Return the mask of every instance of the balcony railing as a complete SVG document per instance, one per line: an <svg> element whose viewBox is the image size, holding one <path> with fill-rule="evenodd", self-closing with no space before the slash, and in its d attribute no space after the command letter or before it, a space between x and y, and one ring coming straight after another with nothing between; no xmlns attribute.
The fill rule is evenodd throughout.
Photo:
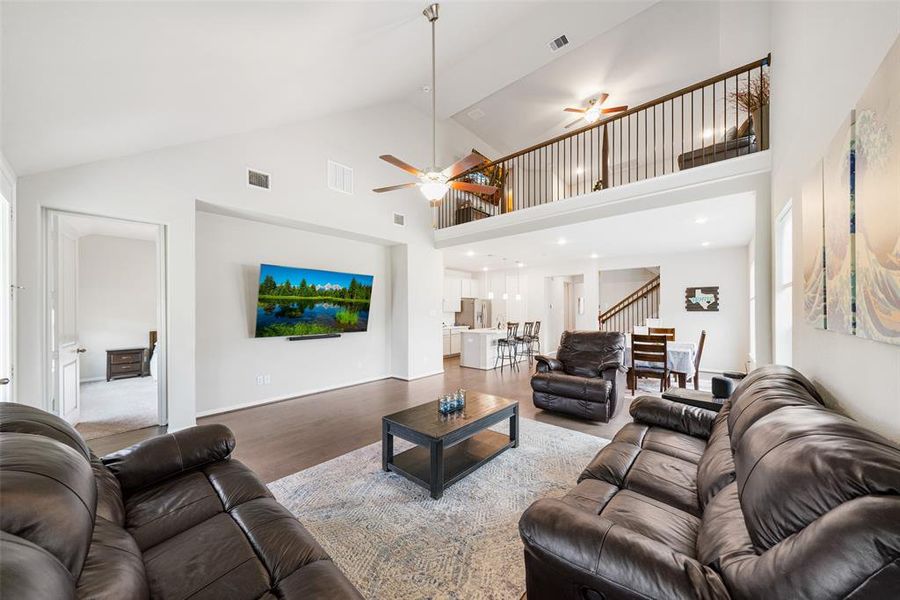
<svg viewBox="0 0 900 600"><path fill-rule="evenodd" d="M611 117L474 168L454 179L496 186L498 190L494 195L481 195L451 189L436 210L435 226L439 229L598 191L764 150L769 147L769 56L635 107Z"/></svg>

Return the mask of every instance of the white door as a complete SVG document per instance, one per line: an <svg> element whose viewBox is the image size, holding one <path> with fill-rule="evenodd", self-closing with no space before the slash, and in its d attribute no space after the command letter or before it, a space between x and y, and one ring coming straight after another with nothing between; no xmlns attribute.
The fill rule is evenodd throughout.
<svg viewBox="0 0 900 600"><path fill-rule="evenodd" d="M12 295L14 290L11 277L12 273L12 257L13 249L11 220L12 216L10 203L5 196L0 195L0 401L11 401L12 365L12 332L13 328L12 313Z"/></svg>
<svg viewBox="0 0 900 600"><path fill-rule="evenodd" d="M52 383L54 390L55 406L61 416L73 425L80 420L80 405L79 386L80 378L79 355L85 351L80 346L78 337L76 316L77 312L78 252L78 243L76 234L60 226L59 217L55 214L50 216L49 236L51 244L51 251L48 255L52 258L48 280L52 313L51 350L51 369L55 374Z"/></svg>

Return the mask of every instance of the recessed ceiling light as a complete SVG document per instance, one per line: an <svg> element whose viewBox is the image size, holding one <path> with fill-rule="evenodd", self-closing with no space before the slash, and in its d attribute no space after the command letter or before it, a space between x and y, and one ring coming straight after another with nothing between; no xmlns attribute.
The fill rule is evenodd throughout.
<svg viewBox="0 0 900 600"><path fill-rule="evenodd" d="M708 247L710 244L710 242L709 241L705 241L700 244L704 247Z"/></svg>
<svg viewBox="0 0 900 600"><path fill-rule="evenodd" d="M599 257L599 255L595 252L590 255L590 258L595 259Z"/></svg>
<svg viewBox="0 0 900 600"><path fill-rule="evenodd" d="M518 262L517 263L517 267L522 268L526 265L522 262L520 261Z"/></svg>
<svg viewBox="0 0 900 600"><path fill-rule="evenodd" d="M704 139L709 139L713 137L714 130L710 128L704 130L703 135Z"/></svg>
<svg viewBox="0 0 900 600"><path fill-rule="evenodd" d="M470 257L475 255L475 252L472 250L468 250L465 255Z"/></svg>
<svg viewBox="0 0 900 600"><path fill-rule="evenodd" d="M482 271L488 271L488 267L487 266L483 266L485 267L482 267Z"/></svg>
<svg viewBox="0 0 900 600"><path fill-rule="evenodd" d="M557 240L557 244L560 245L565 245L566 243L566 239L564 238L560 238Z"/></svg>
<svg viewBox="0 0 900 600"><path fill-rule="evenodd" d="M708 218L704 216L700 216L695 219L695 223L698 224L704 224L708 222Z"/></svg>
<svg viewBox="0 0 900 600"><path fill-rule="evenodd" d="M584 170L582 167L578 167L575 172L578 176L579 175L583 174Z"/></svg>

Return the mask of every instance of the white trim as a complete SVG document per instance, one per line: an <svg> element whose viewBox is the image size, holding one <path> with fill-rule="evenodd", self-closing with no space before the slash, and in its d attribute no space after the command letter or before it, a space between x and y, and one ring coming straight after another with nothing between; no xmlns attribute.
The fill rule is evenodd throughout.
<svg viewBox="0 0 900 600"><path fill-rule="evenodd" d="M427 373L410 377L406 377L399 375L392 375L388 377L396 379L408 382L430 377L444 373L444 369L443 368Z"/></svg>
<svg viewBox="0 0 900 600"><path fill-rule="evenodd" d="M325 387L307 391L300 394L293 394L251 401L199 412L196 413L196 418L200 418L244 409L288 400L299 399L317 394L341 389L392 378L392 376L385 374L340 385L331 387Z"/></svg>
<svg viewBox="0 0 900 600"><path fill-rule="evenodd" d="M98 377L93 377L81 379L79 382L79 384L91 383L96 382L103 381L107 380L105 376L96 376Z"/></svg>

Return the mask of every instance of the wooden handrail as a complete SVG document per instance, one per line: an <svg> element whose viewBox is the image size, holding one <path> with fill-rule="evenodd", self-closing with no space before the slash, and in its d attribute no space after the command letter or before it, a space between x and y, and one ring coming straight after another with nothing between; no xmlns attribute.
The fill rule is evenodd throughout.
<svg viewBox="0 0 900 600"><path fill-rule="evenodd" d="M659 287L660 283L660 278L658 275L646 283L599 316L598 320L601 325L626 308L631 304L641 299L653 290Z"/></svg>
<svg viewBox="0 0 900 600"><path fill-rule="evenodd" d="M603 127L642 111L665 103L676 98L693 92L756 68L760 68L771 65L771 53L765 57L692 85L634 107L610 117L560 135L554 138L541 142L498 159L478 165L450 179L459 179L529 153L539 149L578 135L595 128Z"/></svg>

